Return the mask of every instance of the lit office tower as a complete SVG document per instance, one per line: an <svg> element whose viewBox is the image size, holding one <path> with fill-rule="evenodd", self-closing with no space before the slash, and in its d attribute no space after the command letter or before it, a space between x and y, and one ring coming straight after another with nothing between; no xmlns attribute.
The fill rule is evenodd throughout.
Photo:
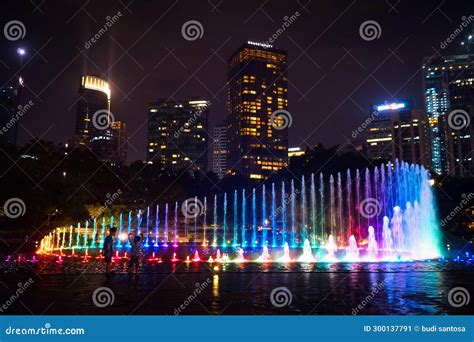
<svg viewBox="0 0 474 342"><path fill-rule="evenodd" d="M17 129L16 112L17 94L17 90L13 87L10 86L0 89L0 145L15 145L17 138Z"/></svg>
<svg viewBox="0 0 474 342"><path fill-rule="evenodd" d="M116 121L112 122L111 127L113 134L114 158L114 163L123 165L126 164L127 158L128 149L128 145L126 125L123 121Z"/></svg>
<svg viewBox="0 0 474 342"><path fill-rule="evenodd" d="M112 118L110 112L110 100L111 94L109 84L104 79L90 75L82 75L79 90L79 98L77 103L76 124L76 139L79 144L89 146L96 155L99 160L113 162L113 133L111 127Z"/></svg>
<svg viewBox="0 0 474 342"><path fill-rule="evenodd" d="M425 59L423 65L423 76L425 96L425 109L428 115L430 128L431 162L433 171L440 173L462 174L466 167L457 163L469 162L468 154L461 151L461 156L456 152L452 155L449 148L450 145L459 145L451 151L459 150L460 146L468 146L472 135L465 137L466 132L459 131L453 132L449 126L449 113L457 109L461 109L469 113L471 107L474 103L474 72L473 55L456 55L452 56L429 58ZM462 135L457 139L458 134Z"/></svg>
<svg viewBox="0 0 474 342"><path fill-rule="evenodd" d="M370 159L375 159L391 160L393 163L397 159L405 162L421 164L427 167L429 166L429 161L427 135L427 120L424 112L413 108L414 104L412 100L379 103L372 106L370 115L373 120L367 128L366 134L367 154Z"/></svg>
<svg viewBox="0 0 474 342"><path fill-rule="evenodd" d="M198 169L207 172L208 140L209 136L207 130L210 101L205 100L169 101L162 99L149 105L148 112L148 150L147 157L148 163L161 165L162 169L174 170L188 168L190 171Z"/></svg>
<svg viewBox="0 0 474 342"><path fill-rule="evenodd" d="M89 75L83 75L81 78L81 82L79 88L79 98L77 102L76 123L76 137L79 138L80 144L89 145L91 138L100 133L93 124L92 120L95 113L99 111L110 111L110 98L111 94L108 82L98 77Z"/></svg>
<svg viewBox="0 0 474 342"><path fill-rule="evenodd" d="M227 142L227 125L225 124L214 126L213 135L214 144L213 147L213 172L221 179L223 178L227 170L228 145Z"/></svg>
<svg viewBox="0 0 474 342"><path fill-rule="evenodd" d="M227 163L227 168L236 170L244 175L256 179L266 179L270 174L287 166L288 140L288 128L276 129L272 126L272 113L278 110L287 110L288 106L287 79L286 69L287 63L287 55L285 51L279 50L262 43L248 42L232 55L228 62L228 92L227 96L229 157Z"/></svg>

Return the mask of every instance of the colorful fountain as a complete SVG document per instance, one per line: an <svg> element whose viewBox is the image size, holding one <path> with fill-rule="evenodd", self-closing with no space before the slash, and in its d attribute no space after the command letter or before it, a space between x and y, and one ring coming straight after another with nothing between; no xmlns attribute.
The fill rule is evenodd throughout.
<svg viewBox="0 0 474 342"><path fill-rule="evenodd" d="M398 162L362 171L356 170L327 176L319 174L280 184L263 185L259 188L236 190L230 194L214 195L212 200L193 198L188 199L180 206L178 202L150 207L118 217L103 217L65 228L58 228L43 238L38 253L55 255L72 254L83 251L83 256L99 252L110 227L117 226L119 231L116 247L121 255L129 248L128 233L143 234L144 246L154 256L172 249L174 253L172 260L187 259L191 262L211 261L226 262L243 262L249 259L264 262L297 262L378 261L420 260L440 257L438 223L436 217L432 191L428 181L428 172L421 166ZM191 204L199 212L189 215ZM295 258L290 258L290 249Z"/></svg>

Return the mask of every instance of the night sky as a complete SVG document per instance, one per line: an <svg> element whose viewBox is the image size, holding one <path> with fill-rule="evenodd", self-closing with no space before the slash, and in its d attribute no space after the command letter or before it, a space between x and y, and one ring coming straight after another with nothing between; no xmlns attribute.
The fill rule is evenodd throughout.
<svg viewBox="0 0 474 342"><path fill-rule="evenodd" d="M466 17L474 13L473 0L427 1L402 0L354 1L348 0L250 1L183 1L147 0L95 1L3 0L1 6L1 29L9 20L20 20L26 27L26 37L17 41L8 41L2 33L0 37L0 78L2 86L8 85L20 66L15 50L21 46L27 50L21 73L27 85L22 102L34 100L34 108L22 117L18 143L23 144L36 137L63 143L74 133L77 96L81 73L90 73L109 78L112 89L112 111L116 119L127 122L130 141L128 162L145 158L147 104L159 98L186 99L196 97L212 100L211 125L225 119L226 79L226 62L230 55L246 41L266 41L282 26L285 16L291 16L297 11L301 14L272 45L288 51L289 63L289 110L294 120L290 130L290 146L323 144L328 146L345 142L353 130L367 118L369 105L375 102L399 98L414 97L418 108L423 107L421 65L423 56L460 53L461 35L445 49L440 49L440 43L450 36ZM371 41L364 41L359 34L359 25L368 20L376 20L381 26L381 37ZM202 38L191 42L181 35L181 26L190 19L199 21L204 29ZM120 10L123 16L88 50L83 45L106 24L106 17L115 15Z"/></svg>

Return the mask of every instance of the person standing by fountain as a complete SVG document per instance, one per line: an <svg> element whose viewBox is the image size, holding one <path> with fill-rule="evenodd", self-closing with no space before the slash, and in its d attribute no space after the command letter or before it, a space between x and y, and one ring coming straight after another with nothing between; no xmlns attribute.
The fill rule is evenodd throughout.
<svg viewBox="0 0 474 342"><path fill-rule="evenodd" d="M133 234L129 234L129 239L131 246L131 257L129 265L129 272L131 273L135 268L135 273L138 274L139 272L140 265L144 254L142 243L143 239L141 236L134 236L133 238Z"/></svg>
<svg viewBox="0 0 474 342"><path fill-rule="evenodd" d="M104 242L103 249L104 260L106 264L106 276L110 276L110 270L112 259L113 254L114 238L118 229L112 226L109 230L109 234L106 238Z"/></svg>

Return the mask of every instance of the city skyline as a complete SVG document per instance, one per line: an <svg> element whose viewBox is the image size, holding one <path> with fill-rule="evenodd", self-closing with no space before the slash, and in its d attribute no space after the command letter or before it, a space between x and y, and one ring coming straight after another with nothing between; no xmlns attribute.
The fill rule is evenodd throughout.
<svg viewBox="0 0 474 342"><path fill-rule="evenodd" d="M202 22L204 33L202 39L187 41L181 35L181 25L189 19L199 20L200 13L182 13L183 21L173 24L166 21L165 10L178 11L180 4L164 4L162 10L164 17L151 19L152 32L146 30L143 42L124 44L122 39L134 39L124 32L127 25L121 21L136 22L139 13L147 8L142 4L128 10L113 2L96 7L91 6L79 11L64 27L65 34L77 25L82 28L72 35L73 54L55 50L55 37L42 49L38 41L48 42L49 34L30 30L23 40L16 42L1 42L7 52L20 45L25 47L27 53L23 60L24 67L22 71L26 81L25 99L38 97L31 112L23 116L22 124L28 131L20 127L20 144L27 142L33 136L42 136L48 140L66 142L73 129L70 123L74 116L77 88L69 92L74 81L68 78L73 74L83 73L100 74L110 68L106 76L111 83L113 107L112 111L117 119L127 123L131 146L128 161L145 160L146 142L146 107L149 101L177 93L172 97L181 98L201 97L212 101L211 128L225 117L225 66L223 62L245 41L252 40L263 42L268 41L281 25L285 16L289 17L299 10L300 15L272 45L289 52L289 110L293 117L293 125L290 131L290 146L313 146L320 142L328 146L345 143L345 138L350 138L350 132L366 118L368 104L394 97L399 98L415 97L417 109L423 107L420 69L423 57L435 52L433 47L443 54L462 51L460 45L461 35L444 50L439 45L446 40L446 32L454 31L463 14L462 6L436 9L431 14L425 7L413 5L407 19L407 27L400 27L396 33L390 27L390 23L400 11L406 18L408 9L404 3L392 10L386 3L375 6L370 14L361 13L361 4L348 2L337 7L325 4L323 9L328 16L328 37L320 38L306 49L317 36L305 33L313 18L323 18L311 2L305 9L300 5L265 8L258 9L255 4L223 5L216 10L211 5L201 10L216 13L216 23L208 18ZM232 10L248 19L237 38L232 32L216 32L215 27ZM367 19L378 19L382 26L381 38L366 42L358 35L359 24ZM90 47L86 44L99 28L106 15L114 16L119 10L123 12L112 25L109 31ZM148 41L153 40L153 31L160 37L170 37L152 53L154 58L140 53ZM53 92L61 97L58 108L47 111L43 104ZM15 55L4 61L9 67L1 69L2 75L15 73ZM55 78L45 77L39 67L51 70ZM33 24L42 15L38 9L30 18ZM348 26L348 20L354 28L350 35L341 30ZM51 125L37 118L45 111ZM439 22L440 29L428 24L429 20ZM340 45L328 46L328 40L340 41ZM57 62L52 62L52 51L57 51ZM195 52L192 57L183 52L190 48ZM416 34L408 28L418 23ZM351 10L351 16L344 17L344 9ZM137 52L127 51L126 46L131 46ZM41 11L57 11L48 7ZM63 15L65 23L71 17ZM404 71L393 73L394 68ZM92 12L93 19L85 12ZM26 18L25 26L31 26ZM367 71L376 68L377 73ZM127 71L133 69L136 76ZM90 34L84 32L88 26ZM410 49L414 45L420 48Z"/></svg>

